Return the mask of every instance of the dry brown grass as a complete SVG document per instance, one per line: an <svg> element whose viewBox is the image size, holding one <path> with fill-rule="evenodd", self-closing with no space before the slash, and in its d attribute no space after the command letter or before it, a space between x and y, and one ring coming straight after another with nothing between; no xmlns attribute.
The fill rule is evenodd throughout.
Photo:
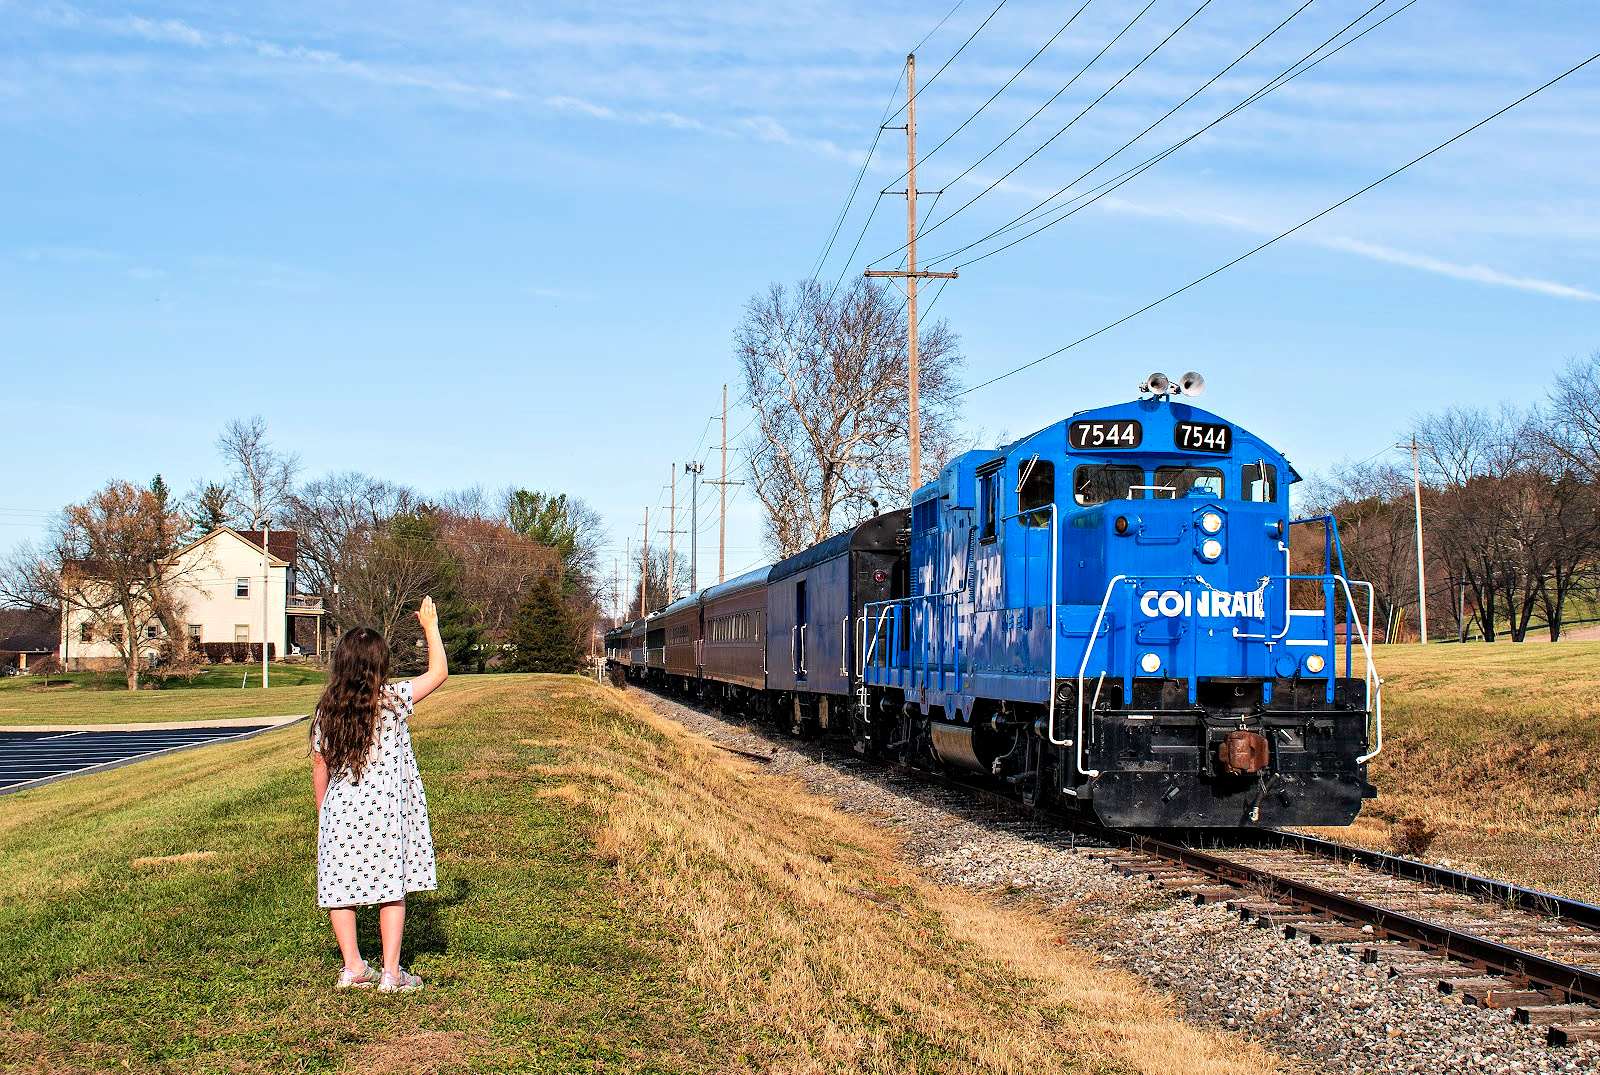
<svg viewBox="0 0 1600 1075"><path fill-rule="evenodd" d="M205 850L203 851L193 851L163 856L139 857L130 860L130 866L135 869L151 868L163 866L191 864L215 858L219 853L215 851Z"/></svg>
<svg viewBox="0 0 1600 1075"><path fill-rule="evenodd" d="M1554 645L1480 644L1382 647L1374 655L1385 681L1386 743L1371 772L1381 793L1349 830L1317 830L1323 834L1388 851L1409 825L1420 824L1437 832L1427 855L1508 880L1591 901L1600 900L1600 643L1577 642Z"/></svg>
<svg viewBox="0 0 1600 1075"><path fill-rule="evenodd" d="M1284 1070L1281 1062L1253 1044L1185 1024L1162 997L1077 949L1064 947L1047 917L912 879L890 835L838 812L789 778L768 774L699 740L642 706L607 691L606 703L627 707L637 725L597 722L581 743L568 742L538 777L583 790L597 819L593 839L629 897L686 924L679 961L713 1012L755 1032L731 1065L737 1069L800 1073L856 1073L918 1070L1029 1075L1048 1072L1117 1071L1203 1075Z"/></svg>

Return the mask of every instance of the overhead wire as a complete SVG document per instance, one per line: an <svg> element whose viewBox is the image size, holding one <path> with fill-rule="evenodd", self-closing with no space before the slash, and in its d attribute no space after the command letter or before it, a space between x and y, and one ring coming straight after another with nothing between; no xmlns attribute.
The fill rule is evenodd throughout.
<svg viewBox="0 0 1600 1075"><path fill-rule="evenodd" d="M917 163L923 164L941 149L982 113L1032 65L1073 23L1076 19L1094 0L1086 0L1051 37L997 90L989 98L930 150L920 156ZM890 183L897 182L910 174L908 169Z"/></svg>
<svg viewBox="0 0 1600 1075"><path fill-rule="evenodd" d="M969 175L1008 143L1069 89L1135 25L1155 4L1158 0L1149 0L1111 39L1072 76L1069 80L1026 119L1009 133L997 144L970 166L945 185L947 188L953 186ZM907 244L902 245L868 264L875 264L899 253ZM934 231L944 221L940 221L929 227L926 232ZM953 213L952 217L966 207L965 205ZM1031 159L1039 150L1035 150L1027 159ZM978 197L992 189L992 185L984 191ZM1051 141L1064 132L1058 131ZM1211 1L1205 0L1207 4Z"/></svg>
<svg viewBox="0 0 1600 1075"><path fill-rule="evenodd" d="M915 101L961 54L1004 7L1009 0L999 0L999 2L989 14L969 36L941 66L912 93L910 101L902 105L883 122L890 122L906 111L910 103Z"/></svg>
<svg viewBox="0 0 1600 1075"><path fill-rule="evenodd" d="M929 266L946 262L994 238L1054 215L1053 219L1014 240L963 263L971 265L1003 251L1058 223L1106 196L1175 153L1203 134L1336 54L1412 6L1418 0L1410 0L1315 60L1311 58L1390 0L1379 0L1369 8L1259 88L1200 128L1158 153L1053 208L1045 208L1055 199L1138 140L1133 139L1069 185L1037 203L1030 210L979 239L929 260Z"/></svg>
<svg viewBox="0 0 1600 1075"><path fill-rule="evenodd" d="M1404 164L1396 168L1335 203L1216 268L1128 314L1047 354L964 390L956 395L964 396L1043 363L1124 323L1189 290L1286 238L1451 145L1540 93L1569 77L1600 58L1600 53L1596 53Z"/></svg>

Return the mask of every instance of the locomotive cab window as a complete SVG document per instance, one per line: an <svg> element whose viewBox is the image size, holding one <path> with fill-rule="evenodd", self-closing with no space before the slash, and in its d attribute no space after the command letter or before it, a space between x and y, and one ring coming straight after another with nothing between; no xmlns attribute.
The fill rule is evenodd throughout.
<svg viewBox="0 0 1600 1075"><path fill-rule="evenodd" d="M1245 464L1241 470L1242 493L1245 500L1258 503L1271 503L1277 500L1277 473L1275 465L1259 462L1251 464Z"/></svg>
<svg viewBox="0 0 1600 1075"><path fill-rule="evenodd" d="M1018 511L1023 524L1032 527L1048 526L1050 518L1049 508L1055 500L1055 483L1053 462L1036 459L1023 465L1023 476L1020 483Z"/></svg>
<svg viewBox="0 0 1600 1075"><path fill-rule="evenodd" d="M1073 472L1073 490L1075 503L1086 506L1124 499L1144 499L1146 479L1142 467L1110 464L1096 465L1079 465Z"/></svg>
<svg viewBox="0 0 1600 1075"><path fill-rule="evenodd" d="M996 469L978 475L980 542L989 543L996 540L999 509L1000 471Z"/></svg>
<svg viewBox="0 0 1600 1075"><path fill-rule="evenodd" d="M1200 497L1221 498L1224 494L1223 472L1219 468L1186 466L1157 467L1155 474L1155 484L1158 488L1158 496L1171 498Z"/></svg>

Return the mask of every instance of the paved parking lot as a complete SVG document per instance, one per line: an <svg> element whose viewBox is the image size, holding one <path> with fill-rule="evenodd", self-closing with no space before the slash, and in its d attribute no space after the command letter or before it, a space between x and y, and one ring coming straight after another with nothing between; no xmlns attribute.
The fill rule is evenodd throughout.
<svg viewBox="0 0 1600 1075"><path fill-rule="evenodd" d="M96 730L66 731L0 731L0 794L71 776L106 769L168 753L257 734L281 724L244 726L172 728L110 731Z"/></svg>

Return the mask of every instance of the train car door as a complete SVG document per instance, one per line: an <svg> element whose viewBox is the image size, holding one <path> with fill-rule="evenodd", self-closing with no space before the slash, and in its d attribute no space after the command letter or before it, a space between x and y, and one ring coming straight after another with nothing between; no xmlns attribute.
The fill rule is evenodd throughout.
<svg viewBox="0 0 1600 1075"><path fill-rule="evenodd" d="M808 618L807 583L803 578L795 583L795 618L793 650L794 674L796 680L803 681L806 677L806 641Z"/></svg>

